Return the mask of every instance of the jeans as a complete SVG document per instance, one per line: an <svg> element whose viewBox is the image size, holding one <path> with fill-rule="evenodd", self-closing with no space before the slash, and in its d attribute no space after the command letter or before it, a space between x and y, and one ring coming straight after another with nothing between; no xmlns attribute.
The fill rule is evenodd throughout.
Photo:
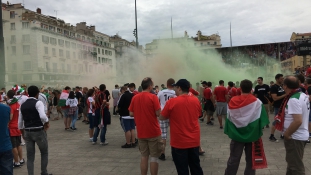
<svg viewBox="0 0 311 175"><path fill-rule="evenodd" d="M203 175L203 171L200 165L199 152L199 147L190 148L184 149L180 149L172 147L171 149L172 151L172 155L174 163L178 173L178 175L189 175L189 167L190 169L190 173L193 175Z"/></svg>
<svg viewBox="0 0 311 175"><path fill-rule="evenodd" d="M105 126L101 129L97 126L95 126L95 129L93 137L93 142L97 142L97 138L99 134L100 131L100 141L103 143L105 143L106 139L105 137L107 129L107 125L103 125Z"/></svg>
<svg viewBox="0 0 311 175"><path fill-rule="evenodd" d="M73 115L72 118L71 126L74 130L75 128L75 124L78 118L78 108Z"/></svg>
<svg viewBox="0 0 311 175"><path fill-rule="evenodd" d="M243 152L243 148L245 150L245 154L246 166L244 171L244 175L255 175L255 170L252 169L252 142L248 143L236 142L238 141L231 140L230 147L230 156L227 163L227 167L225 171L225 175L236 175L239 167L240 161Z"/></svg>
<svg viewBox="0 0 311 175"><path fill-rule="evenodd" d="M13 155L12 150L7 150L9 151L1 152L0 155L0 175L13 175Z"/></svg>
<svg viewBox="0 0 311 175"><path fill-rule="evenodd" d="M28 175L34 175L34 168L35 150L35 142L39 148L41 155L41 175L47 175L48 155L48 146L47 135L45 131L43 129L42 131L32 132L25 131L25 133L24 138L26 142L27 158L27 163Z"/></svg>
<svg viewBox="0 0 311 175"><path fill-rule="evenodd" d="M278 114L279 110L279 108L275 108L274 106L274 115L276 116ZM274 120L272 124L274 127L276 123L276 120Z"/></svg>

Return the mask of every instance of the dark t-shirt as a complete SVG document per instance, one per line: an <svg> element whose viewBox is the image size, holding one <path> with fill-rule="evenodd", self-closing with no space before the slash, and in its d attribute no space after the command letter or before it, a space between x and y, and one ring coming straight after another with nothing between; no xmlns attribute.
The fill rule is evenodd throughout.
<svg viewBox="0 0 311 175"><path fill-rule="evenodd" d="M75 92L75 96L78 102L80 102L78 101L82 98L82 94L79 92Z"/></svg>
<svg viewBox="0 0 311 175"><path fill-rule="evenodd" d="M311 87L310 85L307 89L308 95L311 95Z"/></svg>
<svg viewBox="0 0 311 175"><path fill-rule="evenodd" d="M109 98L108 98L110 95L109 91L107 89L105 92L106 97L106 101L109 102Z"/></svg>
<svg viewBox="0 0 311 175"><path fill-rule="evenodd" d="M271 85L270 93L273 94L277 94L277 96L281 96L285 94L285 92L282 87L276 84L272 86ZM284 98L281 99L276 101L275 100L273 105L275 108L279 108L280 107L282 102Z"/></svg>
<svg viewBox="0 0 311 175"><path fill-rule="evenodd" d="M268 99L267 101L268 94L270 90L270 87L268 85L264 84L262 85L257 85L255 88L254 94L256 94L258 99L264 104L268 104Z"/></svg>

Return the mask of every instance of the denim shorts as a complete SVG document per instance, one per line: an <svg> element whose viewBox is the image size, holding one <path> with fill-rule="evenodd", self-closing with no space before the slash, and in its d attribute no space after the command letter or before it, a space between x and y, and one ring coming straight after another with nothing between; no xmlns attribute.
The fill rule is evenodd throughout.
<svg viewBox="0 0 311 175"><path fill-rule="evenodd" d="M278 114L279 110L279 108L274 108L274 115L276 116ZM273 127L274 125L275 127L276 121L275 119L272 123Z"/></svg>
<svg viewBox="0 0 311 175"><path fill-rule="evenodd" d="M127 119L121 118L121 125L125 133L126 132L132 130L136 129L135 128L135 123L134 119Z"/></svg>
<svg viewBox="0 0 311 175"><path fill-rule="evenodd" d="M91 114L93 113L88 113L89 125L90 130L91 129L94 129L94 117L96 117Z"/></svg>

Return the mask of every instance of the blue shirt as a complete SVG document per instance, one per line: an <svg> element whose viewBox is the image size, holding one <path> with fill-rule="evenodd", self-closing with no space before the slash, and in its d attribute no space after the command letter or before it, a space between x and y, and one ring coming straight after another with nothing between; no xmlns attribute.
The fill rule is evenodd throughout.
<svg viewBox="0 0 311 175"><path fill-rule="evenodd" d="M10 150L12 150L12 147L9 133L8 124L10 120L10 107L6 105L2 104L0 104L0 152L4 152Z"/></svg>

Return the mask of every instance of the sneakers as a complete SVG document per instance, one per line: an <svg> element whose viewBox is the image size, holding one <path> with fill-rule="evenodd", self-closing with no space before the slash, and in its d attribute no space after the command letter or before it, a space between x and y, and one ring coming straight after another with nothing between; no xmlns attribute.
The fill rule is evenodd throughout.
<svg viewBox="0 0 311 175"><path fill-rule="evenodd" d="M212 116L211 120L214 121L214 118Z"/></svg>
<svg viewBox="0 0 311 175"><path fill-rule="evenodd" d="M269 141L274 142L278 142L278 141L272 134L269 138Z"/></svg>
<svg viewBox="0 0 311 175"><path fill-rule="evenodd" d="M13 168L21 167L21 164L19 163L15 163L14 161L13 166Z"/></svg>
<svg viewBox="0 0 311 175"><path fill-rule="evenodd" d="M92 145L95 145L97 143L93 141L92 140Z"/></svg>
<svg viewBox="0 0 311 175"><path fill-rule="evenodd" d="M213 122L209 121L211 122L207 122L206 125L213 125Z"/></svg>
<svg viewBox="0 0 311 175"><path fill-rule="evenodd" d="M164 161L165 159L166 161L165 154L162 153L159 158L159 159Z"/></svg>
<svg viewBox="0 0 311 175"><path fill-rule="evenodd" d="M132 144L127 144L127 143L123 145L122 144L121 148L132 148Z"/></svg>
<svg viewBox="0 0 311 175"><path fill-rule="evenodd" d="M22 144L21 142L21 146L24 146L25 145L24 141Z"/></svg>
<svg viewBox="0 0 311 175"><path fill-rule="evenodd" d="M309 144L310 144L310 140L307 140L306 143Z"/></svg>
<svg viewBox="0 0 311 175"><path fill-rule="evenodd" d="M93 138L89 138L89 142L92 142L93 140Z"/></svg>
<svg viewBox="0 0 311 175"><path fill-rule="evenodd" d="M78 129L76 128L74 128L70 127L70 129L74 131Z"/></svg>
<svg viewBox="0 0 311 175"><path fill-rule="evenodd" d="M220 129L223 129L223 126L220 126Z"/></svg>
<svg viewBox="0 0 311 175"><path fill-rule="evenodd" d="M202 117L198 119L202 122L204 122L204 118Z"/></svg>
<svg viewBox="0 0 311 175"><path fill-rule="evenodd" d="M100 142L100 145L104 146L109 144L107 143L109 142L104 141L106 142Z"/></svg>
<svg viewBox="0 0 311 175"><path fill-rule="evenodd" d="M23 165L25 162L24 157L21 161L20 159L20 163L19 161L20 165Z"/></svg>

